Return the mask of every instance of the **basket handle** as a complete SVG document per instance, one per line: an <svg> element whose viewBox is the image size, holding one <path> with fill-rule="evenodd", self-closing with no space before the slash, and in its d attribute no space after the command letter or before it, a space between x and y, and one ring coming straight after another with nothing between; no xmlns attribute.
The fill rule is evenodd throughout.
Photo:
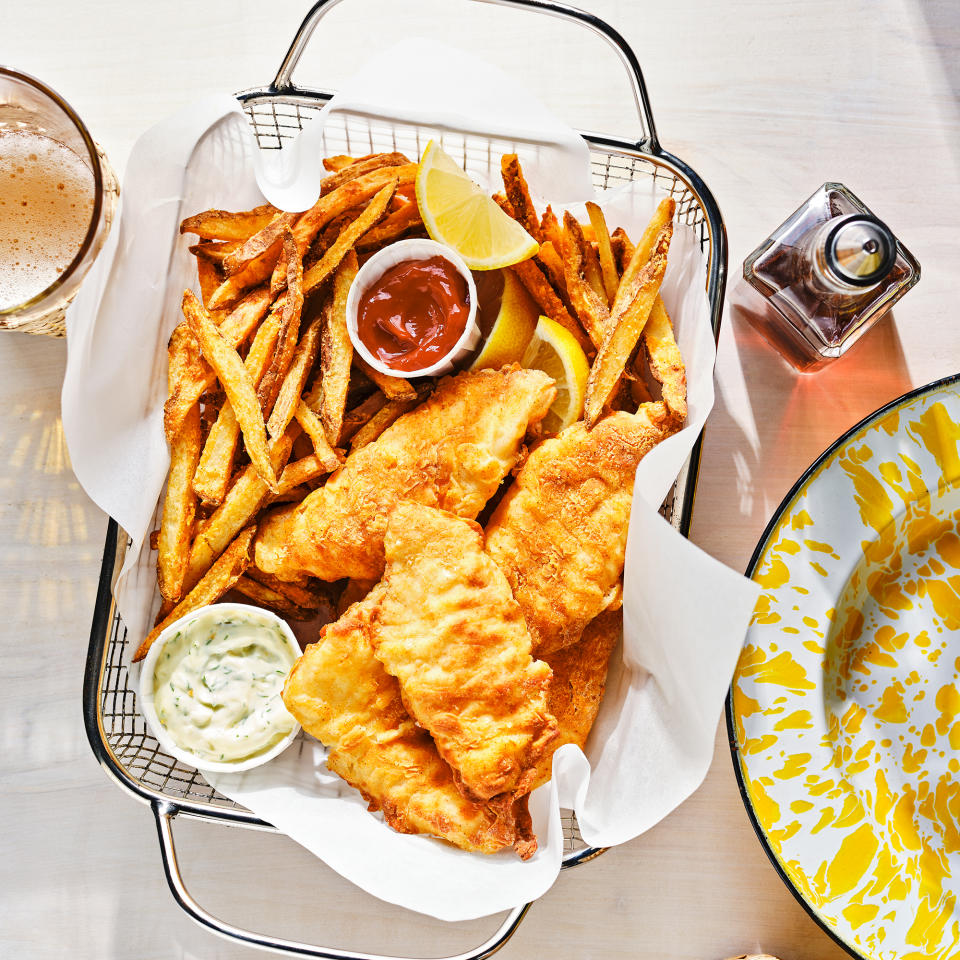
<svg viewBox="0 0 960 960"><path fill-rule="evenodd" d="M396 960L382 955L340 950L275 937L238 927L216 917L199 904L187 888L180 870L173 834L173 821L181 811L177 806L168 802L153 801L151 805L156 821L164 873L172 895L182 909L196 922L222 937L249 945L281 952L292 956L338 960ZM526 904L511 910L500 926L488 940L472 950L457 955L449 960L484 960L501 948L516 930L530 906Z"/></svg>
<svg viewBox="0 0 960 960"><path fill-rule="evenodd" d="M602 19L571 5L553 0L475 0L480 2L527 8L547 15L581 24L606 40L617 52L628 74L638 115L644 135L637 145L652 153L658 153L660 148L646 86L639 63L632 49L620 33ZM291 77L320 19L343 0L317 0L302 22L271 85L270 92L278 94L290 94L297 91Z"/></svg>

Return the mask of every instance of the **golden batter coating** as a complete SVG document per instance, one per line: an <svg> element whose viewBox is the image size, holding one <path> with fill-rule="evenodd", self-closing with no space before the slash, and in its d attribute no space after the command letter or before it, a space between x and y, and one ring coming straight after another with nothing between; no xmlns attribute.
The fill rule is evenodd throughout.
<svg viewBox="0 0 960 960"><path fill-rule="evenodd" d="M547 702L548 709L557 719L558 735L538 762L531 790L551 780L553 753L562 745L574 743L583 749L599 710L604 693L610 657L622 635L622 608L603 612L585 628L580 640L544 658L553 671Z"/></svg>
<svg viewBox="0 0 960 960"><path fill-rule="evenodd" d="M635 473L639 461L657 444L678 428L663 402L643 404L635 415L620 411L605 417L590 431L581 421L535 447L486 526L486 549L505 573L532 637L534 654L541 657L577 641L587 624L619 597Z"/></svg>
<svg viewBox="0 0 960 960"><path fill-rule="evenodd" d="M383 538L389 512L403 498L475 519L516 462L526 430L545 416L556 394L552 379L542 372L511 365L499 369L467 372L442 380L428 400L399 419L375 441L352 453L321 489L316 490L292 511L283 511L264 520L256 548L257 566L282 578L305 572L330 582L344 577L378 580L384 568Z"/></svg>
<svg viewBox="0 0 960 960"><path fill-rule="evenodd" d="M530 833L524 798L503 797L493 802L475 802L464 797L455 785L452 771L439 755L431 737L412 720L403 705L399 685L374 656L366 636L370 611L376 600L377 587L372 596L350 607L338 621L323 628L318 642L309 646L288 677L283 694L284 704L308 732L331 748L326 766L360 791L373 810L381 809L387 823L399 832L431 834L466 850L492 853L513 846L524 860L536 850L536 839Z"/></svg>
<svg viewBox="0 0 960 960"><path fill-rule="evenodd" d="M547 691L551 674L548 665L531 657L531 642L521 611L501 570L483 551L483 531L477 524L441 510L404 500L391 512L385 536L386 567L369 620L368 636L375 655L399 682L404 704L418 723L432 734L440 754L452 768L464 795L478 799L526 792L535 764L556 734L556 722L547 709Z"/></svg>

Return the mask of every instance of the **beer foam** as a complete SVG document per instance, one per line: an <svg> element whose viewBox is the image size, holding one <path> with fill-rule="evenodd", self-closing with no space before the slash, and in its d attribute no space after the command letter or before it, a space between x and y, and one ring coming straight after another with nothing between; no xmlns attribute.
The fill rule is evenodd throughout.
<svg viewBox="0 0 960 960"><path fill-rule="evenodd" d="M0 309L6 309L24 302L46 289L70 264L80 249L89 227L94 201L94 176L80 157L63 144L41 134L0 130Z"/></svg>

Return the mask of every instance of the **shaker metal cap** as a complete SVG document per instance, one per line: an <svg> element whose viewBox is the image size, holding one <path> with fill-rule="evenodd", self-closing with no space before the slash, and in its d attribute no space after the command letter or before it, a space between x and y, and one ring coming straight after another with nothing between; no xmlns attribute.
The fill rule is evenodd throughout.
<svg viewBox="0 0 960 960"><path fill-rule="evenodd" d="M826 236L825 257L830 268L843 282L860 287L868 287L877 284L887 275L894 264L897 252L896 240L887 226L877 218L866 214L854 214L837 219Z"/></svg>

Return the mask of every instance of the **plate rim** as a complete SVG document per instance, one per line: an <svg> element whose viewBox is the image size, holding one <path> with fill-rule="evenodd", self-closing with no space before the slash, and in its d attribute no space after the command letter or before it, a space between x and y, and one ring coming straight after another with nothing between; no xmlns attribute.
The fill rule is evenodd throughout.
<svg viewBox="0 0 960 960"><path fill-rule="evenodd" d="M771 516L760 537L745 570L745 576L751 579L767 549L771 538L783 516L814 479L824 464L837 450L874 424L878 420L900 407L952 385L960 385L960 373L955 373L915 388L890 401L867 415L832 442L804 471L791 487ZM727 738L738 789L750 822L763 850L783 883L819 928L847 953L858 960L871 960L871 957L843 939L820 915L790 878L772 847L758 817L745 783L741 757L737 744L733 706L733 685L735 677L731 679L724 705Z"/></svg>

